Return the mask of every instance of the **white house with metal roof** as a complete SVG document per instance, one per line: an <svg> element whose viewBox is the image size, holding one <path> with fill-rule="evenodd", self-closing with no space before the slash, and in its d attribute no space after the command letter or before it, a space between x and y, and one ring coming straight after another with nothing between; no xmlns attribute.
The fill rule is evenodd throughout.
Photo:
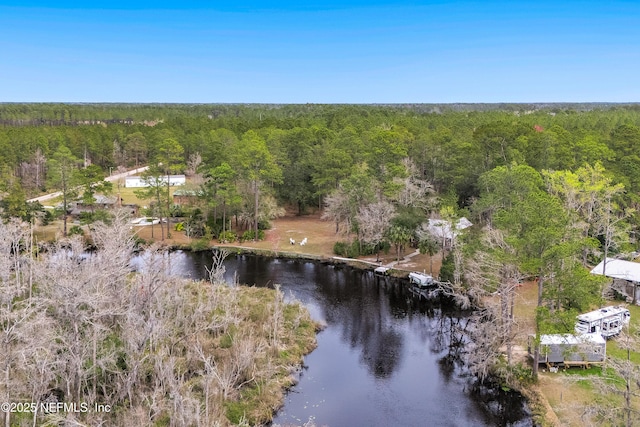
<svg viewBox="0 0 640 427"><path fill-rule="evenodd" d="M166 184L168 179L170 186L176 186L185 185L186 181L185 175L163 175L165 176L153 177L131 176L127 176L125 179L125 187L130 188L148 187L150 184L154 184L156 179L161 183Z"/></svg>
<svg viewBox="0 0 640 427"><path fill-rule="evenodd" d="M451 247L452 242L461 232L463 230L472 226L473 225L466 217L461 217L454 226L450 221L442 219L428 219L428 222L422 224L418 234L428 234L430 235L439 242L446 247Z"/></svg>
<svg viewBox="0 0 640 427"><path fill-rule="evenodd" d="M613 279L613 289L625 295L634 303L640 305L640 292L638 288L640 285L640 263L618 259L610 258L606 258L606 264L604 260L591 270L591 274L603 275L603 270L605 276Z"/></svg>

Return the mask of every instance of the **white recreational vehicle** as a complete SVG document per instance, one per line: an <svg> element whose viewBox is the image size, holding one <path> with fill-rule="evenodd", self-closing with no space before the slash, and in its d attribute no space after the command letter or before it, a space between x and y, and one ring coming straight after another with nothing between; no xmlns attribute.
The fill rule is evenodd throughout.
<svg viewBox="0 0 640 427"><path fill-rule="evenodd" d="M609 338L618 335L621 331L624 325L628 324L630 319L630 313L628 309L618 306L610 306L577 316L577 321L575 326L575 330L577 334L595 333L599 333L605 338Z"/></svg>

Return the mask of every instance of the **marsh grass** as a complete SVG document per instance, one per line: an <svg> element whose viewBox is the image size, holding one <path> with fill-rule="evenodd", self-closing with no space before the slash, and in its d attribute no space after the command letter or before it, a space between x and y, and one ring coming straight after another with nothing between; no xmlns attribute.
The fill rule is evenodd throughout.
<svg viewBox="0 0 640 427"><path fill-rule="evenodd" d="M254 348L260 349L254 353L254 379L239 389L237 394L222 402L227 420L234 424L258 425L271 420L275 411L282 405L285 392L297 379L292 375L303 362L303 357L315 348L316 344L315 336L320 327L311 319L307 310L300 304L295 302L284 305L281 313L274 309L275 296L278 291L266 288L248 287L241 287L238 303L238 321L235 327L222 336L216 348L210 348L220 359L225 360L224 351L233 354L233 347L238 344L238 337L249 336L259 344ZM278 326L277 341L274 347L268 343L273 343L274 325ZM278 322L274 321L273 315L281 316Z"/></svg>

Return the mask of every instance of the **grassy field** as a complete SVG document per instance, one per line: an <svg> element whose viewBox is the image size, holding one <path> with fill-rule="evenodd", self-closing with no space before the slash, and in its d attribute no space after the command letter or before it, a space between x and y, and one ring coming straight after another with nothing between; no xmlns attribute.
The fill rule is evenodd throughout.
<svg viewBox="0 0 640 427"><path fill-rule="evenodd" d="M315 257L329 258L334 256L333 247L337 241L348 239L344 236L336 235L334 225L330 222L322 220L318 214L301 216L289 215L273 220L271 229L265 231L265 239L257 242L247 241L241 243L235 242L226 246L240 246L251 249L258 249L280 254L291 254L298 255L309 254ZM430 260L428 255L418 254L396 265L395 269L410 271L430 271ZM150 225L143 227L136 227L136 234L147 241L160 239L161 234L158 225L153 230L154 237L151 236L152 229ZM182 232L178 232L171 230L172 238L167 240L167 244L188 245L193 242ZM433 258L433 268L434 276L438 274L441 263L441 254L436 254ZM380 261L384 264L390 263L396 259L393 253L385 254L380 252ZM376 255L358 258L372 263L376 263ZM413 253L415 249L409 247L402 255ZM303 247L298 243L307 238L307 243ZM214 240L209 244L224 246ZM291 245L289 239L293 239L297 244Z"/></svg>
<svg viewBox="0 0 640 427"><path fill-rule="evenodd" d="M119 190L114 188L113 193L114 195L119 192L123 204L136 204L142 207L149 204L149 200L140 199L135 193L136 190L140 190L140 188L131 188L121 187ZM173 195L175 188L170 186L170 194Z"/></svg>
<svg viewBox="0 0 640 427"><path fill-rule="evenodd" d="M254 242L245 242L241 245L248 247L270 250L277 252L288 252L300 254L307 253L328 258L334 256L333 247L337 241L348 239L344 236L336 235L333 223L319 219L319 215L296 216L290 215L273 221L272 228L266 231L264 241ZM396 268L410 271L417 270L424 270L429 271L429 255L418 255L405 262L401 262ZM384 264L389 263L395 260L394 254L380 253L380 261ZM376 256L372 255L358 258L370 262L376 262ZM435 255L434 260L434 266L439 272L439 255ZM307 241L305 246L298 245L305 237ZM413 249L408 249L403 255L413 252ZM290 245L290 238L294 240L296 244Z"/></svg>

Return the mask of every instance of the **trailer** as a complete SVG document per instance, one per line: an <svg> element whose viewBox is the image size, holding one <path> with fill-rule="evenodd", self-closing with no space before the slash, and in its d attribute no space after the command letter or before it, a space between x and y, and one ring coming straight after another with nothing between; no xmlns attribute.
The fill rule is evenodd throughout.
<svg viewBox="0 0 640 427"><path fill-rule="evenodd" d="M604 363L606 356L606 340L599 333L590 333L582 335L560 334L541 335L538 347L538 364L544 364L550 369L555 369L559 366L565 367L580 366L587 368L593 365L599 365ZM535 342L535 335L528 336L528 352L531 359L534 360Z"/></svg>
<svg viewBox="0 0 640 427"><path fill-rule="evenodd" d="M630 317L630 313L628 309L620 306L610 306L577 316L577 321L575 325L575 331L577 334L598 333L607 339L617 335L621 332L623 327L629 323Z"/></svg>

